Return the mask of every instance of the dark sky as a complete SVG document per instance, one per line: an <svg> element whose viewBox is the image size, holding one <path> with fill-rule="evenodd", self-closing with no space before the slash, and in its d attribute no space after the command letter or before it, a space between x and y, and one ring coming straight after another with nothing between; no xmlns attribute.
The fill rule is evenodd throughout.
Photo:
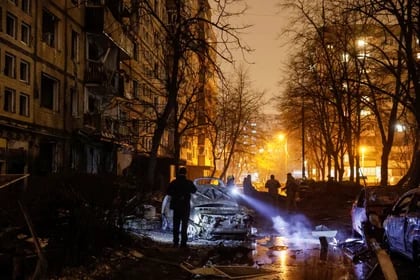
<svg viewBox="0 0 420 280"><path fill-rule="evenodd" d="M256 50L247 56L247 61L255 63L247 66L249 70L250 77L253 82L254 88L258 90L265 90L267 97L279 94L282 91L278 84L284 75L281 69L285 67L281 65L287 62L288 51L290 47L283 46L288 41L284 38L279 38L279 34L286 25L288 21L287 12L281 13L277 5L278 1L274 0L245 0L248 8L245 14L234 20L239 24L249 24L253 25L242 37L243 41L247 43L252 48ZM243 59L238 54L238 60L241 61Z"/></svg>

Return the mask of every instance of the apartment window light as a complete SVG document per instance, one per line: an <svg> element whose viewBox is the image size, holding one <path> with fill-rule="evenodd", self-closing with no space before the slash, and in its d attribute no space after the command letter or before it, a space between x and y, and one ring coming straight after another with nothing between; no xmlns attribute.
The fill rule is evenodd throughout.
<svg viewBox="0 0 420 280"><path fill-rule="evenodd" d="M342 56L342 62L349 62L350 58L350 55L347 53L343 53Z"/></svg>
<svg viewBox="0 0 420 280"><path fill-rule="evenodd" d="M398 132L403 132L407 129L406 128L403 124L396 124L395 126L395 130Z"/></svg>
<svg viewBox="0 0 420 280"><path fill-rule="evenodd" d="M363 39L358 39L356 43L357 43L357 47L359 48L363 48L366 47L367 44L365 40Z"/></svg>

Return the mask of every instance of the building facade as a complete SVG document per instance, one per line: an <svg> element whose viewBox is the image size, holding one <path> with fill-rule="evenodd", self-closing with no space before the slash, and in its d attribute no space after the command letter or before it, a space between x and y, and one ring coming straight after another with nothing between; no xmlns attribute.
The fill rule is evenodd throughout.
<svg viewBox="0 0 420 280"><path fill-rule="evenodd" d="M166 1L148 1L161 20L158 25L156 17L148 16L141 7L143 1L67 0L48 1L34 0L2 0L0 7L0 173L16 173L45 174L63 172L107 173L122 175L136 157L141 158L143 167L147 162L147 155L151 147L154 125L153 108L160 108L165 102L165 61L161 46L165 41L160 29L167 20ZM183 153L197 158L189 161L192 165L211 164L203 156L203 144L185 145L185 149L196 149ZM164 159L171 158L171 132L167 129L161 142L159 157Z"/></svg>

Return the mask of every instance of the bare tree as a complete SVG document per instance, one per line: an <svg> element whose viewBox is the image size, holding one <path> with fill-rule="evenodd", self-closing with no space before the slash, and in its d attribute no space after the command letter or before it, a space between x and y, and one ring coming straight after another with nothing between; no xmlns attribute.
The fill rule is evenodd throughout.
<svg viewBox="0 0 420 280"><path fill-rule="evenodd" d="M238 31L243 30L246 26L235 27L229 24L229 18L242 14L245 8L237 11L228 9L233 2L229 0L215 1L212 6L206 1L194 1L174 0L166 1L166 7L167 15L162 15L160 10L155 9L154 1L137 1L137 5L133 9L133 17L147 18L154 22L160 33L156 35L158 42L155 46L160 60L160 65L164 66L164 75L153 77L163 85L163 89L155 91L156 99L150 103L148 120L153 124L152 143L151 148L148 152L149 160L146 182L146 188L150 189L154 187L155 183L157 160L160 151L165 148L162 144L165 132L173 132L173 140L175 163L179 164L179 153L182 136L192 132L194 126L203 125L203 121L199 121L200 116L193 113L197 105L205 98L205 83L208 83L209 79L215 82L216 78L223 79L223 74L217 62L220 58L228 62L233 62L232 48L238 48L246 52L250 49L241 43ZM134 19L132 28L138 28ZM167 151L171 151L171 147L166 147ZM142 106L148 106L144 102Z"/></svg>
<svg viewBox="0 0 420 280"><path fill-rule="evenodd" d="M323 99L329 103L327 108L334 109L318 119L326 121L333 112L337 114L339 126L324 134L325 138L326 152L334 150L332 144L339 141L328 141L328 135L341 135L335 133L342 131L343 138L336 138L345 143L341 155L334 154L334 169L340 168L344 153L348 154L350 171L360 170L360 153L359 149L361 136L368 133L372 126L377 126L380 132L382 152L381 153L381 185L387 185L388 175L388 163L395 136L395 125L399 120L403 120L408 108L415 108L406 102L412 102L412 94L417 91L411 84L418 79L417 74L410 70L415 63L414 55L411 51L413 32L413 25L405 22L414 17L412 13L418 10L418 3L409 1L407 9L403 8L405 4L392 5L393 1L343 1L325 2L294 1L285 3L285 6L297 9L303 17L307 32L300 32L296 39L302 46L304 51L313 53L311 66L317 76L313 77L309 71L302 71L303 75L312 77L311 85L319 87L309 95L323 92ZM396 47L391 48L385 44L390 39L397 42ZM322 110L313 104L319 115ZM355 175L357 183L360 175L358 171ZM321 129L326 127L319 123ZM370 111L371 115L363 113ZM354 176L350 173L351 181Z"/></svg>
<svg viewBox="0 0 420 280"><path fill-rule="evenodd" d="M255 122L259 117L259 111L263 103L262 99L265 92L258 92L252 89L248 74L241 66L222 86L217 101L216 112L215 116L209 118L209 133L212 146L214 165L213 175L215 174L217 161L221 161L222 165L220 177L225 178L228 170L232 162L234 155L237 157L249 152L249 148L256 139L251 139L256 136L251 132L252 128L252 122Z"/></svg>

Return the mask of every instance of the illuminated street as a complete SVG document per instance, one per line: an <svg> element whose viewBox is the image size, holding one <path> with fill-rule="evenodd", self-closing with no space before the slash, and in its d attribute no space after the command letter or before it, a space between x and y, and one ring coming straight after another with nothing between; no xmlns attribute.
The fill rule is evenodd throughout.
<svg viewBox="0 0 420 280"><path fill-rule="evenodd" d="M379 266L375 267L376 259L374 255L365 254L360 256L361 261L352 262L352 256L341 246L351 235L350 217L348 215L348 205L339 209L333 207L326 216L323 209L311 211L307 209L289 214L280 209L274 209L256 197L254 203L260 201L258 214L256 220L256 232L249 241L219 240L191 240L189 252L166 250L167 255L179 253L185 254L185 258L194 263L194 255L197 254L204 258L212 259L211 266L224 265L235 267L237 272L246 267L254 267L267 270L267 275L254 277L251 279L311 279L320 279L324 280L333 279L384 279ZM212 256L211 252L221 244L225 247L237 248L244 246L251 249L249 257L238 260L237 255L223 258ZM401 279L415 279L416 271L411 263L403 259L396 257L394 263L397 272ZM138 231L141 237L145 235L162 244L171 244L171 232L153 231ZM322 247L319 236L327 236L328 247ZM277 214L271 217L269 213Z"/></svg>

